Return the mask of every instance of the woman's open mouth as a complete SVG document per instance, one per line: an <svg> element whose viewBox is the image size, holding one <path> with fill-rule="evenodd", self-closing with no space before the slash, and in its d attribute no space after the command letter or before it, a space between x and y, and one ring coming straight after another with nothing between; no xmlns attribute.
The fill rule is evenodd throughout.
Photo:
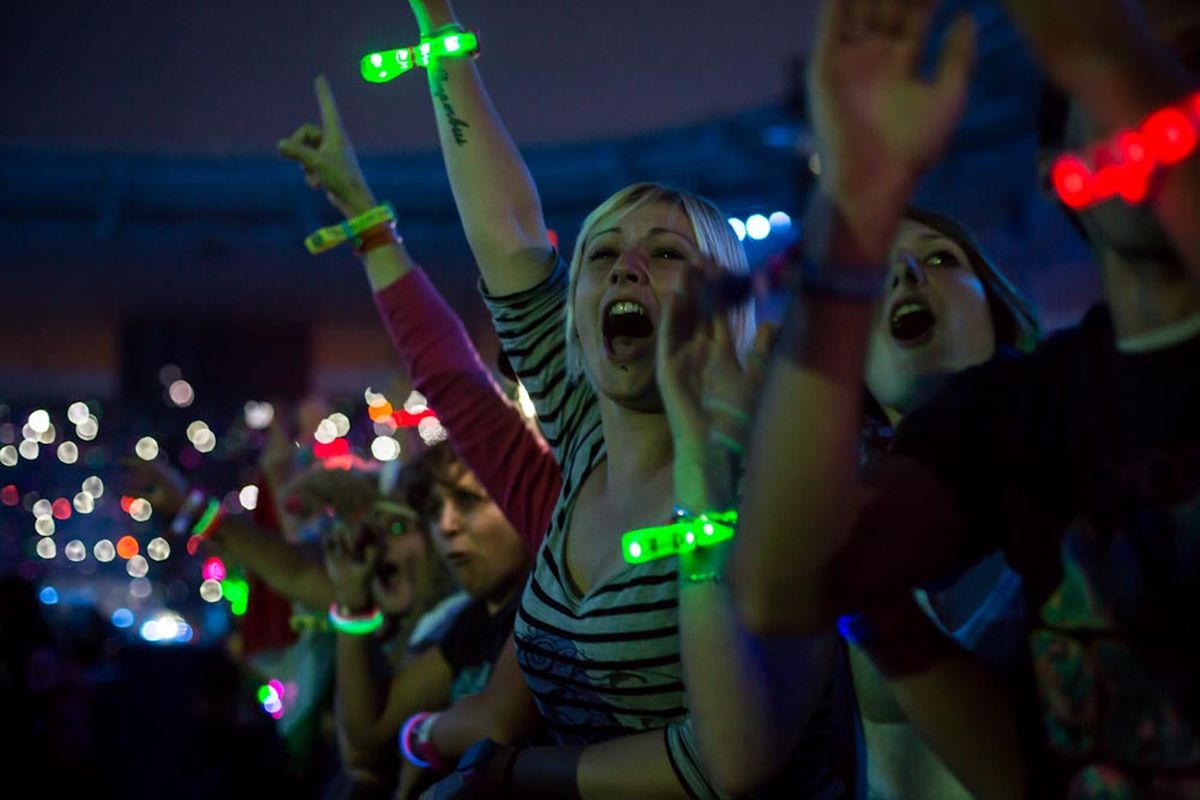
<svg viewBox="0 0 1200 800"><path fill-rule="evenodd" d="M903 347L915 347L926 343L932 338L937 321L925 300L919 296L898 301L894 304L889 318L890 332L894 340Z"/></svg>
<svg viewBox="0 0 1200 800"><path fill-rule="evenodd" d="M612 360L618 363L626 363L642 356L653 344L654 325L644 305L634 300L617 300L608 305L602 317L602 332L606 354Z"/></svg>

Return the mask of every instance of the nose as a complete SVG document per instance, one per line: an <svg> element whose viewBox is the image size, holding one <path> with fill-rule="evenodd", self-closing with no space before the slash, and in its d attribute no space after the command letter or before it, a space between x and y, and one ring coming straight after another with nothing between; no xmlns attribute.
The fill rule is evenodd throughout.
<svg viewBox="0 0 1200 800"><path fill-rule="evenodd" d="M889 289L893 290L902 285L913 287L923 286L926 282L925 272L913 254L901 251L893 261Z"/></svg>
<svg viewBox="0 0 1200 800"><path fill-rule="evenodd" d="M456 535L460 532L462 523L461 515L456 505L451 500L446 500L442 504L438 517L438 533L445 538L450 538Z"/></svg>
<svg viewBox="0 0 1200 800"><path fill-rule="evenodd" d="M625 283L639 284L649 282L645 263L639 251L635 250L623 254L614 264L609 276L610 285L615 286Z"/></svg>

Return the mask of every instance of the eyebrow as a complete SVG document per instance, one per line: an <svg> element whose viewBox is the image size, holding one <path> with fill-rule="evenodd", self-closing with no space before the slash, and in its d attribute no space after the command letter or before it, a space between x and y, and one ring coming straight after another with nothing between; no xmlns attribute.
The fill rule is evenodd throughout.
<svg viewBox="0 0 1200 800"><path fill-rule="evenodd" d="M690 237L680 232L673 229L662 227L654 227L648 230L648 234L652 235L665 233L674 235L686 241L691 245L696 246ZM588 239L588 245L597 238L608 233L621 233L620 227L613 227L595 233Z"/></svg>

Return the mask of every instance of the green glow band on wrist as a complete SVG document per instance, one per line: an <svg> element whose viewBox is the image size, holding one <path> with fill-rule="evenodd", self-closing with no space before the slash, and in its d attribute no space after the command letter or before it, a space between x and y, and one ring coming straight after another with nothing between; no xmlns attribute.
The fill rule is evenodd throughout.
<svg viewBox="0 0 1200 800"><path fill-rule="evenodd" d="M738 512L708 512L695 516L688 515L685 510L677 508L676 513L679 520L670 524L633 530L625 533L621 540L622 552L626 563L642 563L694 550L698 547L709 546L734 537Z"/></svg>
<svg viewBox="0 0 1200 800"><path fill-rule="evenodd" d="M370 634L382 627L384 620L383 610L376 608L367 615L351 617L340 615L336 603L329 608L328 616L331 624L337 631L351 635L365 635Z"/></svg>
<svg viewBox="0 0 1200 800"><path fill-rule="evenodd" d="M305 245L309 252L315 255L335 247L349 240L353 239L366 230L382 223L396 221L396 215L390 203L385 203L349 220L336 225L322 228L305 238Z"/></svg>
<svg viewBox="0 0 1200 800"><path fill-rule="evenodd" d="M191 529L192 536L206 537L210 531L215 519L220 511L221 504L219 500L215 498L209 498L206 509Z"/></svg>
<svg viewBox="0 0 1200 800"><path fill-rule="evenodd" d="M416 65L412 47L404 47L390 50L374 52L363 57L360 62L360 73L366 81L374 83L386 83L413 69Z"/></svg>
<svg viewBox="0 0 1200 800"><path fill-rule="evenodd" d="M440 35L422 38L421 42L412 49L415 61L418 66L426 67L435 59L446 57L474 57L479 53L478 38L477 34L471 31L460 30L452 31Z"/></svg>

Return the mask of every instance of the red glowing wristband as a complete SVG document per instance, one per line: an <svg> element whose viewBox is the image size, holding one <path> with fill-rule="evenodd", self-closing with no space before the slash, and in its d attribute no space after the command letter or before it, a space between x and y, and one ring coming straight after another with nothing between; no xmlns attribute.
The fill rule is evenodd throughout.
<svg viewBox="0 0 1200 800"><path fill-rule="evenodd" d="M1102 203L1119 196L1129 204L1141 203L1149 196L1152 178L1162 169L1180 163L1194 152L1200 140L1200 92L1195 92L1184 100L1155 111L1137 128L1122 131L1083 155L1067 153L1057 158L1051 168L1049 178L1058 198L1071 209L1080 210Z"/></svg>

